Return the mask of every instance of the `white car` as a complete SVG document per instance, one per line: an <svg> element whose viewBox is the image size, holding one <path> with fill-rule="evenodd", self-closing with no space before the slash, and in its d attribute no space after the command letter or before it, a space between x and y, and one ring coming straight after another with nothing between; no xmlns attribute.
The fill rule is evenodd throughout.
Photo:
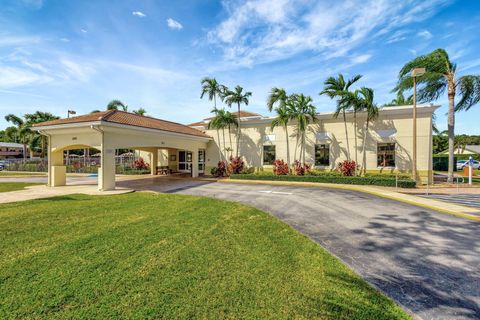
<svg viewBox="0 0 480 320"><path fill-rule="evenodd" d="M469 165L469 160L458 160L456 164L457 170L463 170L464 167ZM473 160L473 169L479 169L480 167L480 162L476 160Z"/></svg>

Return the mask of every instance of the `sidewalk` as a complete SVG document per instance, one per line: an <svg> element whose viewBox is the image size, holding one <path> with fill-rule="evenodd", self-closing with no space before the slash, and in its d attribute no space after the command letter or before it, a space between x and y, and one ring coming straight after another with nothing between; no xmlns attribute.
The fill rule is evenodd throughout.
<svg viewBox="0 0 480 320"><path fill-rule="evenodd" d="M46 198L58 196L63 196L71 194L101 195L112 195L128 193L134 191L133 189L116 187L116 190L108 191L99 191L96 185L73 185L53 188L42 185L40 186L30 186L23 190L0 193L0 204Z"/></svg>
<svg viewBox="0 0 480 320"><path fill-rule="evenodd" d="M480 221L480 213L478 209L440 201L434 199L424 198L414 195L415 193L408 194L404 191L413 190L421 190L421 192L425 194L425 190L419 189L409 189L397 188L356 185L337 184L321 183L299 182L252 180L240 180L230 179L228 180L219 180L220 183L234 183L257 184L291 185L331 188L338 188L348 190L363 192L399 201L410 204L415 205L458 216L474 220Z"/></svg>

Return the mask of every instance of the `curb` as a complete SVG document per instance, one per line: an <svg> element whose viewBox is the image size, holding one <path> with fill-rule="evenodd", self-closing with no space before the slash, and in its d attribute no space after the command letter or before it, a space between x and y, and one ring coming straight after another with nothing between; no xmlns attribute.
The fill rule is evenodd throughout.
<svg viewBox="0 0 480 320"><path fill-rule="evenodd" d="M476 221L480 221L480 216L478 216L466 213L458 212L442 208L437 206L433 206L409 200L403 199L401 197L397 197L369 190L365 190L358 187L341 185L315 183L309 182L298 182L276 181L254 180L248 180L230 179L228 180L220 180L217 182L224 183L241 183L245 184L286 185L295 186L318 187L347 190L361 192L385 198L409 204L429 209L436 211L453 215ZM471 209L472 208L464 207L467 209Z"/></svg>

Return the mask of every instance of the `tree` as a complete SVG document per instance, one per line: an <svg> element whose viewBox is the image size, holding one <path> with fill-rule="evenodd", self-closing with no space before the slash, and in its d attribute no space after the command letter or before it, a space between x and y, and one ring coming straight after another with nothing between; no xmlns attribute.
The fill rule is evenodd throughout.
<svg viewBox="0 0 480 320"><path fill-rule="evenodd" d="M344 124L346 138L347 150L347 159L350 160L350 150L346 117L346 111L350 110L352 107L348 102L348 98L349 88L356 82L361 79L362 75L356 75L352 78L345 82L344 76L340 73L337 78L333 77L327 78L324 83L324 89L318 94L322 95L326 95L332 99L337 99L337 103L336 110L334 114L334 118L338 118L339 114L342 113ZM355 130L355 139L356 137L356 128ZM356 120L355 125L356 127Z"/></svg>
<svg viewBox="0 0 480 320"><path fill-rule="evenodd" d="M300 155L303 156L303 161L301 157L300 160L301 162L305 163L305 137L307 128L310 123L316 121L316 109L312 102L312 98L303 94L294 94L287 100L289 104L287 104L290 109L292 119L296 120L297 127L297 131L300 136L301 140L301 151Z"/></svg>
<svg viewBox="0 0 480 320"><path fill-rule="evenodd" d="M227 128L228 126L229 138L230 146L228 149L229 152L230 150L230 156L232 156L231 152L233 151L232 145L233 146L232 142L231 133L231 127L233 126L238 127L238 120L236 116L230 112L229 111L225 111L223 114L223 117L222 121ZM227 148L224 149L227 151Z"/></svg>
<svg viewBox="0 0 480 320"><path fill-rule="evenodd" d="M26 153L28 140L27 139L27 132L25 129L25 124L23 120L19 117L13 114L9 114L5 116L5 120L8 122L12 123L15 127L16 128L15 133L15 140L23 145L23 157L25 161L26 159Z"/></svg>
<svg viewBox="0 0 480 320"><path fill-rule="evenodd" d="M454 133L455 121L455 111L468 110L480 101L480 75L468 75L458 76L456 63L451 62L447 52L443 49L437 49L428 54L420 56L406 63L400 71L397 85L393 91L402 92L413 88L413 80L411 76L411 71L415 68L425 68L427 72L423 75L416 78L419 86L418 95L418 102L429 102L437 100L447 90L448 102L448 150L449 154L448 167L448 182L453 183L455 137ZM456 95L461 100L455 105Z"/></svg>
<svg viewBox="0 0 480 320"><path fill-rule="evenodd" d="M238 115L237 116L238 118L237 135L236 156L239 157L239 149L241 130L241 119L240 108L241 104L248 105L249 101L249 97L253 94L250 92L243 92L243 88L241 86L237 85L233 91L227 90L224 93L224 97L225 101L230 108L233 104L237 104Z"/></svg>
<svg viewBox="0 0 480 320"><path fill-rule="evenodd" d="M369 123L377 118L379 113L379 108L374 102L374 91L370 88L363 87L360 89L355 91L355 104L358 111L366 112L366 116L364 132L362 152L363 160L362 166L362 170L365 175L366 171L366 148L367 138Z"/></svg>
<svg viewBox="0 0 480 320"><path fill-rule="evenodd" d="M139 108L138 110L133 110L133 113L141 116L145 116L146 112L147 111L143 108Z"/></svg>
<svg viewBox="0 0 480 320"><path fill-rule="evenodd" d="M398 93L397 91L397 97L390 102L385 104L384 103L384 107L395 106L399 106L412 105L413 103L413 95L411 95L407 97L404 96L403 92L399 91Z"/></svg>
<svg viewBox="0 0 480 320"><path fill-rule="evenodd" d="M271 130L278 126L283 126L285 130L286 137L287 155L287 165L290 169L290 154L289 143L288 124L292 117L292 113L288 106L287 107L289 97L286 92L283 88L279 88L273 87L267 101L267 109L271 112L275 104L278 106L275 108L276 116L271 123Z"/></svg>
<svg viewBox="0 0 480 320"><path fill-rule="evenodd" d="M222 150L221 146L220 133L220 129L224 130L224 124L222 120L222 115L220 115L226 111L222 109L220 109L215 108L211 110L211 113L214 113L215 115L209 122L207 126L208 129L215 129L217 132L218 143L219 151L219 157L220 161L223 157L224 158L221 151ZM225 143L225 135L224 137L224 145Z"/></svg>
<svg viewBox="0 0 480 320"><path fill-rule="evenodd" d="M225 86L219 84L215 78L210 78L206 77L201 80L202 89L200 98L203 99L204 95L207 94L210 101L214 100L214 109L216 109L216 99L217 97L222 98L225 91L227 90Z"/></svg>
<svg viewBox="0 0 480 320"><path fill-rule="evenodd" d="M123 111L127 112L128 110L128 106L121 101L116 99L114 99L109 102L107 106L107 110L117 110L121 109Z"/></svg>
<svg viewBox="0 0 480 320"><path fill-rule="evenodd" d="M25 122L25 126L30 132L30 136L29 147L31 152L36 149L41 151L41 158L44 158L47 152L47 140L45 136L41 135L34 131L31 131L31 125L47 121L59 119L59 117L47 112L37 111L35 113L29 114L24 114Z"/></svg>

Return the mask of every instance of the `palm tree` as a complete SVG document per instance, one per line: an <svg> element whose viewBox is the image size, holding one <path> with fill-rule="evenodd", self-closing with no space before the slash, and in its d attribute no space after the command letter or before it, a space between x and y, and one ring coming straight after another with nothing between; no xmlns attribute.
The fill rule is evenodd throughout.
<svg viewBox="0 0 480 320"><path fill-rule="evenodd" d="M370 88L363 87L360 89L355 91L355 101L353 102L357 107L355 108L359 111L366 112L366 117L365 124L363 141L362 152L363 159L362 170L365 175L366 171L366 146L369 123L377 118L379 113L379 108L374 102L374 91Z"/></svg>
<svg viewBox="0 0 480 320"><path fill-rule="evenodd" d="M287 107L289 97L286 92L283 88L278 88L274 87L271 91L269 96L267 100L267 109L271 112L275 104L279 104L275 109L276 113L276 117L272 121L271 126L271 130L278 126L283 126L285 129L286 138L287 154L287 164L290 168L290 154L289 145L288 124L292 117L291 110Z"/></svg>
<svg viewBox="0 0 480 320"><path fill-rule="evenodd" d="M324 89L318 94L322 95L326 95L332 99L337 99L337 103L336 110L334 114L334 118L338 118L339 114L342 113L343 117L346 139L347 155L347 159L350 160L350 148L349 144L347 124L346 119L346 111L353 107L346 102L350 86L356 82L361 79L362 75L356 75L352 78L345 82L344 76L340 73L337 78L333 77L327 78L324 83ZM356 136L356 129L355 131L355 138Z"/></svg>
<svg viewBox="0 0 480 320"><path fill-rule="evenodd" d="M31 152L35 149L40 149L41 157L44 158L46 154L47 148L47 142L46 137L35 132L30 129L33 124L39 123L47 121L59 119L59 117L47 112L37 111L35 113L29 114L24 114L25 122L25 127L30 133L30 140L29 145Z"/></svg>
<svg viewBox="0 0 480 320"><path fill-rule="evenodd" d="M303 156L303 161L300 159L301 162L305 163L305 137L307 128L310 123L316 121L316 109L312 102L312 98L303 94L293 94L290 99L287 100L287 104L290 110L291 114L291 119L296 120L297 124L297 131L301 138L301 157Z"/></svg>
<svg viewBox="0 0 480 320"><path fill-rule="evenodd" d="M224 97L225 101L230 108L233 104L237 104L238 113L237 116L238 118L237 135L236 156L239 157L239 149L241 130L241 121L240 106L243 102L243 104L248 105L249 101L249 97L253 94L250 92L243 92L243 88L241 86L237 85L233 91L227 90L224 93Z"/></svg>
<svg viewBox="0 0 480 320"><path fill-rule="evenodd" d="M109 102L107 106L107 110L118 110L120 109L126 112L128 111L128 106L121 101L116 99L114 99Z"/></svg>
<svg viewBox="0 0 480 320"><path fill-rule="evenodd" d="M413 95L411 95L407 97L404 96L403 92L399 91L398 93L397 91L397 97L390 102L383 105L386 107L393 106L399 106L412 105L413 103Z"/></svg>
<svg viewBox="0 0 480 320"><path fill-rule="evenodd" d="M145 116L146 112L147 111L143 108L140 108L137 110L132 111L132 113L142 116Z"/></svg>
<svg viewBox="0 0 480 320"><path fill-rule="evenodd" d="M228 149L229 152L230 150L230 156L232 156L231 152L233 151L232 145L233 146L232 142L231 133L231 127L233 126L238 127L238 120L236 116L230 112L229 111L225 111L223 114L223 117L222 121L227 128L228 126L229 138L230 146ZM224 149L227 151L227 148Z"/></svg>
<svg viewBox="0 0 480 320"><path fill-rule="evenodd" d="M204 95L207 94L210 101L214 100L214 109L216 109L216 99L217 97L222 98L223 96L224 91L226 91L226 87L218 83L216 79L214 78L210 78L206 77L201 80L202 89L200 98L203 99Z"/></svg>
<svg viewBox="0 0 480 320"><path fill-rule="evenodd" d="M27 137L27 130L25 130L25 122L19 117L13 114L9 114L5 116L5 120L12 123L16 128L15 136L17 141L15 142L20 142L23 146L23 154L24 162L26 159L26 152L28 140Z"/></svg>
<svg viewBox="0 0 480 320"><path fill-rule="evenodd" d="M219 160L223 159L222 152L220 136L220 129L224 129L224 125L221 119L221 113L226 111L222 109L220 109L215 108L211 110L211 113L214 113L215 115L209 122L207 126L208 129L215 129L217 132L218 143L219 149Z"/></svg>
<svg viewBox="0 0 480 320"><path fill-rule="evenodd" d="M457 68L456 64L451 62L447 52L443 49L437 49L428 54L420 56L406 63L400 71L398 83L393 91L402 92L413 88L413 80L410 75L413 68L426 68L426 73L416 79L420 87L418 91L418 101L423 102L428 102L436 100L447 90L448 100L448 149L449 153L448 170L448 182L453 183L454 157L454 144L455 111L468 110L480 101L480 75L468 75L458 76L456 72ZM460 99L455 106L455 98L457 94Z"/></svg>

